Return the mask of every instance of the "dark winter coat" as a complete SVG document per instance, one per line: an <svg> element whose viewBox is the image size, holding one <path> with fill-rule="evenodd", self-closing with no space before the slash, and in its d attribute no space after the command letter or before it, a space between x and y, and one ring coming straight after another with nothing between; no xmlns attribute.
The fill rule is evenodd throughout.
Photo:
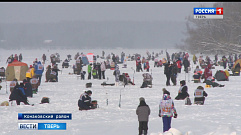
<svg viewBox="0 0 241 135"><path fill-rule="evenodd" d="M178 93L178 95L174 98L177 100L183 100L187 97L189 97L188 90L188 88L185 84L183 87L182 85Z"/></svg>
<svg viewBox="0 0 241 135"><path fill-rule="evenodd" d="M172 76L176 76L178 71L178 67L177 67L176 63L173 63L171 70L171 74Z"/></svg>
<svg viewBox="0 0 241 135"><path fill-rule="evenodd" d="M11 93L9 97L9 101L11 101L15 100L20 102L24 102L27 101L27 98L24 92L24 88L19 86L20 85L16 85Z"/></svg>
<svg viewBox="0 0 241 135"><path fill-rule="evenodd" d="M79 108L84 109L82 110L87 110L91 109L92 104L91 103L91 97L86 93L84 93L80 95L80 99L78 100L78 104Z"/></svg>
<svg viewBox="0 0 241 135"><path fill-rule="evenodd" d="M202 97L196 97L195 92L194 93L195 99L194 97L194 102L197 101L205 101L205 97L207 97L209 95L203 90L202 89L203 95Z"/></svg>
<svg viewBox="0 0 241 135"><path fill-rule="evenodd" d="M185 58L183 61L183 64L185 69L190 66L190 62Z"/></svg>
<svg viewBox="0 0 241 135"><path fill-rule="evenodd" d="M101 66L99 62L97 65L97 70L99 78L100 80L101 78Z"/></svg>
<svg viewBox="0 0 241 135"><path fill-rule="evenodd" d="M115 72L115 82L119 82L119 78L120 74L119 66L117 65L114 72Z"/></svg>
<svg viewBox="0 0 241 135"><path fill-rule="evenodd" d="M56 72L56 76L58 76L58 71L61 71L59 69L55 67L55 68L52 69L52 71Z"/></svg>
<svg viewBox="0 0 241 135"><path fill-rule="evenodd" d="M23 80L24 86L24 90L27 97L33 97L32 85L25 79Z"/></svg>
<svg viewBox="0 0 241 135"><path fill-rule="evenodd" d="M46 78L46 81L49 81L50 79L51 67L52 66L48 66L47 69L47 70L45 74Z"/></svg>
<svg viewBox="0 0 241 135"><path fill-rule="evenodd" d="M149 106L145 103L146 102L142 100L141 102L140 100L140 103L136 110L136 114L138 115L138 121L148 121L149 119L150 111L151 113Z"/></svg>
<svg viewBox="0 0 241 135"><path fill-rule="evenodd" d="M164 70L164 74L169 75L171 75L171 71L170 64L168 62L165 66Z"/></svg>
<svg viewBox="0 0 241 135"><path fill-rule="evenodd" d="M115 62L116 62L116 58L114 54L112 57L112 61Z"/></svg>

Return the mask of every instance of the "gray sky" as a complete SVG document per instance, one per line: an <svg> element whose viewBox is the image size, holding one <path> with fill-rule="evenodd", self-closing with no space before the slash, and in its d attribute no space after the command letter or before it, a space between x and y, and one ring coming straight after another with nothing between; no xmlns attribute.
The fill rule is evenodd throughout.
<svg viewBox="0 0 241 135"><path fill-rule="evenodd" d="M0 2L0 23L43 23L65 21L73 21L77 20L86 21L158 21L162 20L179 21L184 21L185 17L193 13L193 8L198 7L201 3L199 2L70 2L72 3L64 2ZM212 7L213 2L206 3L202 2L205 6Z"/></svg>

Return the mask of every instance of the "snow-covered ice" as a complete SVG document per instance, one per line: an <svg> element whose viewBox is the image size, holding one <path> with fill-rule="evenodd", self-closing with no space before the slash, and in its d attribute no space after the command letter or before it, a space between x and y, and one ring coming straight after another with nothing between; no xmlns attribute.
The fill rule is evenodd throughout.
<svg viewBox="0 0 241 135"><path fill-rule="evenodd" d="M132 80L134 74L134 81L136 85L128 85L124 88L122 85L116 86L104 86L99 85L106 80L83 80L77 79L76 75L69 75L74 71L70 68L66 69L61 69L62 62L57 66L63 71L59 73L59 82L55 83L45 83L45 71L42 77L42 82L38 94L34 94L33 98L27 98L35 106L27 106L23 105L17 106L14 101L13 106L0 106L0 135L12 135L16 134L21 135L50 135L54 134L63 135L138 135L138 122L136 113L136 109L139 104L139 97L144 97L151 110L148 126L149 126L148 135L164 135L162 132L163 127L162 120L158 115L158 106L162 96L162 88L166 88L174 99L178 92L180 80L185 80L185 74L183 70L177 77L178 86L165 86L166 80L163 67L154 68L154 61L150 62L152 74L154 79L152 88L140 88L143 79L142 72L133 72L132 67L135 69L135 61L127 61L127 68L120 68L121 73L128 72ZM182 135L237 135L241 134L241 90L240 86L241 76L231 76L228 81L217 82L225 85L225 87L205 88L205 90L208 94L204 105L184 105L184 101L173 100L179 116L176 119L172 118L172 128L180 131ZM101 56L102 49L84 50L0 50L0 67L7 67L6 60L12 54L18 54L22 53L24 62L30 65L37 57L40 61L43 53L47 55L47 62L44 67L50 64L50 54L58 52L62 61L70 54L73 60L75 54L78 52L86 54L90 52ZM67 123L67 130L56 131L24 130L18 130L18 122L40 122L55 123L53 122ZM18 113L72 113L72 120L18 120ZM98 101L99 109L84 111L79 111L77 103L80 95L86 90L85 84L89 82L93 83L91 90L93 90L92 99ZM112 52L120 56L122 50L126 55L139 53L146 57L146 51L158 53L161 49L110 49L105 51L105 56ZM187 85L192 103L194 99L194 90L200 85L204 87L205 83L198 83L188 82L188 73L186 75ZM6 81L0 84L4 87L0 91L0 102L8 101L9 93L9 82L7 82L8 94L6 94ZM106 78L109 78L108 83L114 83L113 70L106 70ZM192 61L191 53L189 59L191 63L191 72L189 75L189 79L192 80L193 71L196 66ZM50 104L40 104L41 98L46 96L50 98ZM174 52L179 52L179 50L171 49L167 49L170 55ZM218 69L223 69L223 67L217 66L213 70L213 76ZM163 49L164 54L160 55L160 58L166 57L165 53L165 49ZM120 94L121 92L121 109L119 106ZM74 65L75 61L71 60L70 65ZM83 68L87 72L87 65ZM215 56L211 56L212 61Z"/></svg>

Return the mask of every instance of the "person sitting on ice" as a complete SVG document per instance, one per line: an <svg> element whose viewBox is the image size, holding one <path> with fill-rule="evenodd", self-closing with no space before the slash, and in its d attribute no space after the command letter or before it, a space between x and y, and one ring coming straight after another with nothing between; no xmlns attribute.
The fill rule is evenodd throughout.
<svg viewBox="0 0 241 135"><path fill-rule="evenodd" d="M203 90L205 89L201 86L198 86L194 93L195 98L194 99L194 104L198 104L203 105L205 100L205 96L206 97L209 95Z"/></svg>
<svg viewBox="0 0 241 135"><path fill-rule="evenodd" d="M189 97L188 90L188 86L187 88L185 80L181 80L183 81L180 81L180 84L181 86L178 92L178 95L174 98L177 100L183 100L187 97Z"/></svg>
<svg viewBox="0 0 241 135"><path fill-rule="evenodd" d="M123 73L123 74L125 77L125 85L128 85L126 84L131 83L132 85L136 85L131 81L131 79L128 73Z"/></svg>
<svg viewBox="0 0 241 135"><path fill-rule="evenodd" d="M62 68L68 68L69 66L69 60L65 59L63 63L62 64Z"/></svg>
<svg viewBox="0 0 241 135"><path fill-rule="evenodd" d="M194 82L195 83L200 83L201 81L200 80L202 75L202 71L201 70L198 65L197 67L196 65L196 69L194 71L194 76L193 74Z"/></svg>
<svg viewBox="0 0 241 135"><path fill-rule="evenodd" d="M143 79L143 83L141 87L142 88L146 88L147 87L151 88L152 87L147 85L152 85L152 79L153 79L151 75L152 74L147 73L143 73L142 75L144 78Z"/></svg>
<svg viewBox="0 0 241 135"><path fill-rule="evenodd" d="M81 93L80 98L78 101L79 110L90 110L92 108L93 104L91 103L91 99L92 91L91 90L87 90L89 91L85 91L82 95Z"/></svg>
<svg viewBox="0 0 241 135"><path fill-rule="evenodd" d="M226 85L223 85L216 83L214 78L211 76L210 76L207 78L208 79L203 82L207 84L205 85L211 85L213 87L223 87Z"/></svg>

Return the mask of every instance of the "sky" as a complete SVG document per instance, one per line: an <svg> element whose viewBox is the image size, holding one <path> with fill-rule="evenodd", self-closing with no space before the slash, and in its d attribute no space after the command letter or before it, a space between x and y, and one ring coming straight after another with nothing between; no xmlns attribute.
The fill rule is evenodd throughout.
<svg viewBox="0 0 241 135"><path fill-rule="evenodd" d="M194 7L197 7L202 3L198 2L0 2L0 23L44 23L64 21L112 21L160 21L164 20L177 21L185 21L185 17L192 13ZM205 6L211 7L214 2L202 2Z"/></svg>
<svg viewBox="0 0 241 135"><path fill-rule="evenodd" d="M64 47L85 48L104 47L108 48L109 47L113 48L117 47L130 48L145 48L147 44L153 48L159 48L163 46L172 47L180 43L185 36L183 33L186 29L185 25L186 17L193 14L193 7L199 7L202 3L207 7L212 7L213 2L206 3L194 2L0 2L0 40L8 41L2 45L0 42L0 47L9 48L26 48L46 47L43 41L47 39L55 40L51 46Z"/></svg>

